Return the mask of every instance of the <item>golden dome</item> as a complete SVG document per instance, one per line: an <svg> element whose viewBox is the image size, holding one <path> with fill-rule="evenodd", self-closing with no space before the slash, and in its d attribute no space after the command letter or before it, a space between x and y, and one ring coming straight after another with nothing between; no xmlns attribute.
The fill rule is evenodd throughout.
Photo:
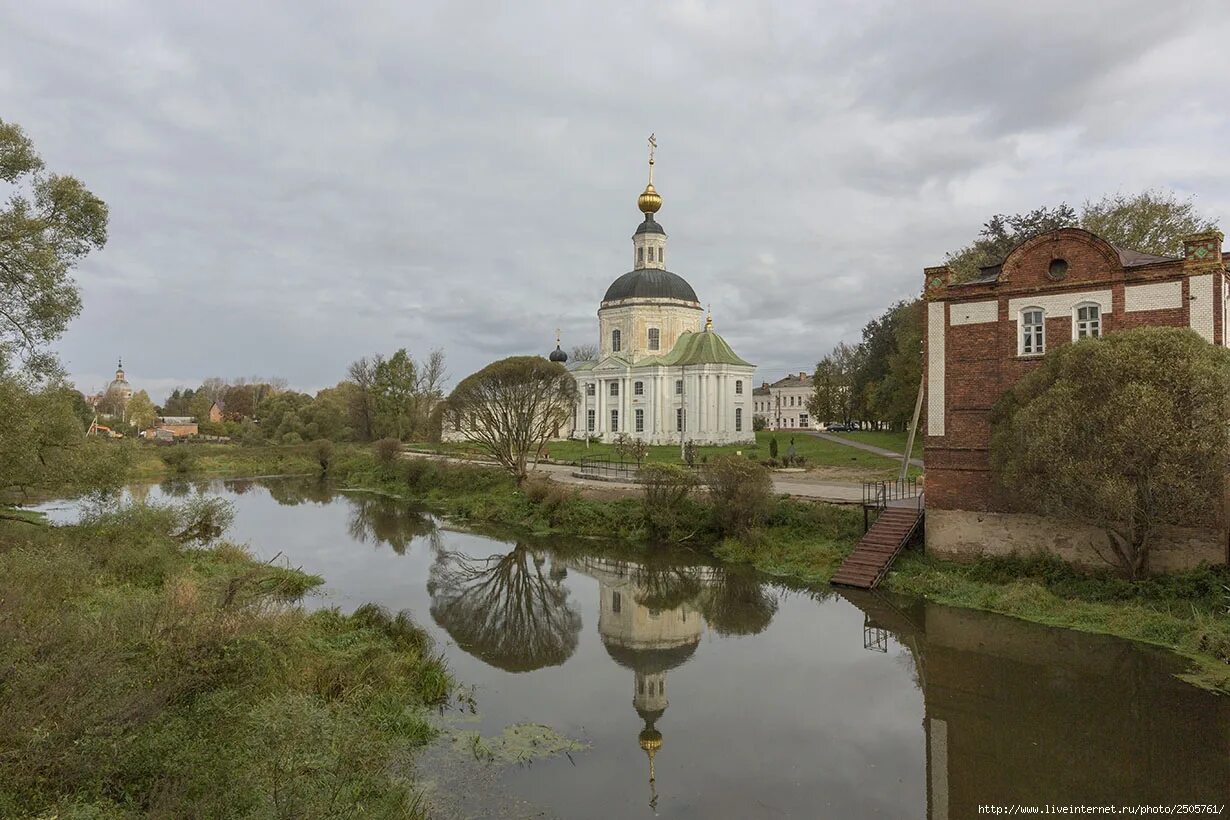
<svg viewBox="0 0 1230 820"><path fill-rule="evenodd" d="M638 207L641 212L646 214L655 213L661 208L662 202L662 198L656 191L651 181L647 186L643 193L639 196L637 201Z"/></svg>
<svg viewBox="0 0 1230 820"><path fill-rule="evenodd" d="M639 733L638 737L640 748L647 752L657 752L661 747L663 742L661 733L655 729L646 729Z"/></svg>

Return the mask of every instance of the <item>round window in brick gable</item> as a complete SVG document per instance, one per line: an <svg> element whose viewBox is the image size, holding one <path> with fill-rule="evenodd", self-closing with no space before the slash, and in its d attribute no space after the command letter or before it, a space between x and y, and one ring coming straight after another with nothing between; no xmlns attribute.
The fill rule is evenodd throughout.
<svg viewBox="0 0 1230 820"><path fill-rule="evenodd" d="M1050 279L1058 281L1064 279L1068 272L1068 263L1063 258L1058 258L1051 261L1048 270L1048 275Z"/></svg>

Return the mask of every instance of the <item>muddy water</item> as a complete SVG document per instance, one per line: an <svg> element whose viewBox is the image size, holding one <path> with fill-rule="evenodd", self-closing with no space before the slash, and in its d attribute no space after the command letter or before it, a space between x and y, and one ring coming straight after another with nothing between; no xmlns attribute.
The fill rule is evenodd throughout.
<svg viewBox="0 0 1230 820"><path fill-rule="evenodd" d="M402 504L297 480L176 482L129 491L154 500L202 492L226 497L237 509L232 536L266 559L275 556L327 579L325 593L308 604L349 609L368 601L411 612L432 634L459 680L471 685L478 712L463 728L491 738L510 724L546 723L583 746L565 754L510 763L442 745L425 756L420 778L434 785L433 802L444 816L746 818L961 818L978 816L978 806L1226 803L1230 795L1230 701L1186 685L1173 676L1182 666L1169 654L1119 640L1036 626L997 616L876 595L793 589L749 573L725 571L692 554L662 555L647 564L598 554L583 544L504 541L450 529ZM73 504L45 505L55 517L72 518Z"/></svg>

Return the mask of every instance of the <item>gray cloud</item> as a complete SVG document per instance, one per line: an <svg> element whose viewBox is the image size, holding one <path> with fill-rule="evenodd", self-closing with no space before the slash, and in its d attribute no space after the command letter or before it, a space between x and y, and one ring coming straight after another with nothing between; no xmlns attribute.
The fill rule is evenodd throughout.
<svg viewBox="0 0 1230 820"><path fill-rule="evenodd" d="M922 268L967 241L989 214L1158 184L1197 195L1201 210L1230 225L1230 164L1223 143L1230 124L1216 79L1230 74L1225 38L1230 12L1222 3L753 3L688 1L666 4L323 3L265 4L12 4L0 9L0 115L26 127L52 168L78 175L113 208L112 240L79 270L86 308L60 346L80 387L98 387L122 353L133 382L156 393L212 375L281 375L305 390L333 384L353 358L376 351L445 349L455 377L509 352L547 351L559 326L566 345L594 341L598 300L611 280L629 268L635 197L644 183L643 137L658 132L663 222L671 236L669 263L713 306L718 327L765 378L813 366L817 358L890 302L918 292Z"/></svg>

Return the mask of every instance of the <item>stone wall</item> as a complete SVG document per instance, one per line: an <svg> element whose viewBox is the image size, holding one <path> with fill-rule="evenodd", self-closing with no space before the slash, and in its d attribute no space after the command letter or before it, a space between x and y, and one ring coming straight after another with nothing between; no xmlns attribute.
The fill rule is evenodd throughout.
<svg viewBox="0 0 1230 820"><path fill-rule="evenodd" d="M1099 553L1113 560L1113 555L1104 530L1087 525L1022 513L985 512L932 508L929 497L925 521L926 551L939 557L966 561L984 555L1029 555L1041 552L1051 553L1077 566L1088 569L1106 569L1111 566ZM1204 564L1225 564L1228 558L1227 532L1221 530L1170 527L1163 530L1152 547L1149 568L1153 572L1175 572Z"/></svg>

